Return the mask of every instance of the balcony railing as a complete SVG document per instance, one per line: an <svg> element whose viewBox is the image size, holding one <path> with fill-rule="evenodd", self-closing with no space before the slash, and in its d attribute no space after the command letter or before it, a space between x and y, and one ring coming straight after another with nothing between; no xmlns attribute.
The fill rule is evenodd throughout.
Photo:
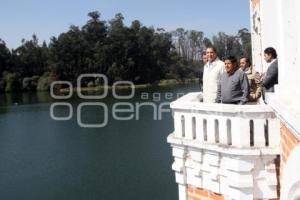
<svg viewBox="0 0 300 200"><path fill-rule="evenodd" d="M266 105L241 105L219 104L202 103L202 93L190 93L171 103L171 107L173 111L175 129L173 136L174 138L190 140L200 143L217 145L221 147L255 148L277 148L279 145L280 134L279 136L279 122L271 108Z"/></svg>
<svg viewBox="0 0 300 200"><path fill-rule="evenodd" d="M201 102L202 98L202 93L190 93L171 103L174 120L174 132L168 136L168 141L171 145L174 158L174 162L172 166L178 186L180 200L186 200L192 198L188 194L188 187L196 187L219 194L229 199L241 199L245 200L262 199L274 199L278 198L278 170L279 166L278 161L280 137L280 124L273 111L269 106L264 104L248 105L236 105L208 103Z"/></svg>

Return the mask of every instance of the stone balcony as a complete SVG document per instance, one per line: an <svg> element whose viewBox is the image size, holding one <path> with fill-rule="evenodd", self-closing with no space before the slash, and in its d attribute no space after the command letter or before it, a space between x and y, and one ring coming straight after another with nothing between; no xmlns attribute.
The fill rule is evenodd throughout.
<svg viewBox="0 0 300 200"><path fill-rule="evenodd" d="M174 132L169 135L167 141L171 144L174 161L172 168L175 172L175 177L179 187L179 200L191 199L188 193L189 187L195 187L219 194L226 199L240 199L244 200L261 199L274 199L278 198L278 179L280 132L280 124L273 111L268 105L240 105L214 104L202 103L202 93L190 93L171 103L174 120Z"/></svg>

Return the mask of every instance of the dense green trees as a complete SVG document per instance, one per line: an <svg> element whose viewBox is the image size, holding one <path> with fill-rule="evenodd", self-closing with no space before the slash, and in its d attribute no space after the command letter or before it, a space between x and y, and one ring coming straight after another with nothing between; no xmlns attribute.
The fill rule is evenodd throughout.
<svg viewBox="0 0 300 200"><path fill-rule="evenodd" d="M0 73L1 75L4 70L5 70L8 65L9 67L9 63L11 58L11 54L4 41L0 39Z"/></svg>
<svg viewBox="0 0 300 200"><path fill-rule="evenodd" d="M31 40L28 41L22 40L22 45L16 49L12 51L12 58L11 60L12 70L16 72L20 73L20 76L24 77L36 75L40 75L45 71L47 70L48 50L46 43L44 42L42 46L39 46L38 41L37 35L33 35Z"/></svg>
<svg viewBox="0 0 300 200"><path fill-rule="evenodd" d="M48 85L54 80L67 80L72 82L76 86L76 78L83 73L99 73L106 74L109 79L109 83L120 80L128 80L137 83L154 83L159 80L172 78L181 79L197 77L202 65L200 54L207 46L212 44L217 46L219 58L229 54L238 56L242 54L249 54L251 49L250 32L246 29L241 29L236 36L231 36L224 33L220 33L212 38L212 41L204 36L204 32L193 30L185 30L181 28L171 32L166 32L163 28L156 29L149 27L143 26L141 22L137 20L133 21L128 27L124 23L124 18L121 13L116 14L114 18L108 21L102 20L99 12L96 11L88 13L89 19L86 24L81 27L73 25L65 32L56 37L51 38L49 44L43 43L39 46L38 37L34 34L31 40L22 40L22 44L17 48L10 51L6 46L5 42L0 39L0 91L6 89L8 84L7 80L18 82L24 88L30 89L33 83L35 87L47 89L47 83ZM84 87L91 80L82 83ZM38 76L40 84L35 83Z"/></svg>

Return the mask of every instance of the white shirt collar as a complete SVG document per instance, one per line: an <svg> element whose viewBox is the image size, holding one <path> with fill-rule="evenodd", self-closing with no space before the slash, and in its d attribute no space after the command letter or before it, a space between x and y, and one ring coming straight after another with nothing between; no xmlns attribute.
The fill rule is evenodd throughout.
<svg viewBox="0 0 300 200"><path fill-rule="evenodd" d="M215 62L219 60L218 56L216 59L211 62L208 61L206 65L204 65L208 68L211 68L214 64Z"/></svg>

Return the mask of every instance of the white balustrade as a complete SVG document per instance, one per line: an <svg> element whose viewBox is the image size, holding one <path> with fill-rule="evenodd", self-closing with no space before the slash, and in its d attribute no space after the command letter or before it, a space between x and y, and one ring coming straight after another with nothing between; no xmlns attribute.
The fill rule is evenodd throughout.
<svg viewBox="0 0 300 200"><path fill-rule="evenodd" d="M227 199L233 200L240 199L246 200L259 199L274 199L278 198L277 189L277 180L279 175L276 170L276 159L278 159L279 152L280 132L279 134L280 124L272 109L267 105L246 105L210 104L201 102L202 97L202 93L190 93L171 103L171 107L174 115L174 133L170 134L167 140L171 145L173 150L174 162L172 168L175 172L175 178L179 188L179 200L187 200L187 188L191 186L222 194Z"/></svg>
<svg viewBox="0 0 300 200"><path fill-rule="evenodd" d="M180 138L188 140L193 140L208 144L216 144L221 146L244 147L250 148L269 147L277 147L279 144L279 122L270 107L266 105L238 105L201 103L202 93L190 93L171 103L171 107L174 113L174 134L176 138Z"/></svg>

